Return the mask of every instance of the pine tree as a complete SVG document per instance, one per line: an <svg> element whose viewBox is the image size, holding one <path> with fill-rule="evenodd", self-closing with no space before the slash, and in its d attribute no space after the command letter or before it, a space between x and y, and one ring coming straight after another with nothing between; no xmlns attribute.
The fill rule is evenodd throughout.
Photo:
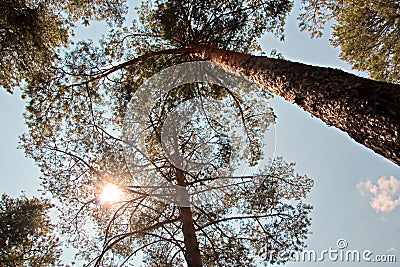
<svg viewBox="0 0 400 267"><path fill-rule="evenodd" d="M133 102L144 81L176 64L202 60L202 56L183 50L172 52L175 46L200 42L218 46L223 50L236 45L242 51L250 52L256 49L255 41L266 29L281 36L285 17L291 7L290 1L241 2L237 1L172 1L167 3L158 2L152 9L146 2L140 11L141 21L130 29L113 29L108 37L102 40L102 47L96 47L90 42L81 42L61 60L55 63L59 71L39 73L26 88L24 92L30 99L26 116L30 132L23 139L26 151L40 166L44 174L43 181L45 189L51 192L61 203L65 233L72 233L71 242L79 248L89 263L96 266L134 264L132 258L139 251L143 253L146 264L152 266L176 266L185 263L189 266L247 266L262 262L287 262L289 252L303 249L310 222L309 213L312 207L301 202L314 184L307 176L296 175L293 164L276 157L266 167L248 175L234 175L241 162L254 167L263 159L264 132L276 119L268 105L269 94L257 87L226 88L201 82L184 84L155 99L154 107L145 101ZM207 159L200 169L189 170L173 160L166 152L162 136L164 125L173 114L185 114L185 104L195 99L210 107L202 116L193 118L177 128L184 131L176 133L178 146L171 149L196 162ZM132 106L149 110L148 116L138 122L146 122L135 133L137 153L126 153L126 141L121 135L130 115L136 116L140 113L128 113ZM182 28L180 23L170 26L163 23L174 23L170 16L182 15L186 11L190 11L190 17L197 18ZM111 187L124 193L112 204L102 198L102 190ZM113 61L145 55L122 65L110 66ZM182 79L181 75L169 75L170 82ZM185 36L189 25L200 26ZM89 221L95 233L85 232ZM170 40L168 36L180 36L179 40ZM239 127L244 131L237 133L231 131ZM210 18L207 23L200 19ZM73 217L75 224L69 223Z"/></svg>
<svg viewBox="0 0 400 267"><path fill-rule="evenodd" d="M48 211L51 207L50 203L37 198L28 199L24 196L17 198L13 198L4 194L1 196L0 207L0 266L4 267L15 266L46 267L44 266L62 266L59 259L61 253L59 240L55 236L53 230L55 226L51 224Z"/></svg>

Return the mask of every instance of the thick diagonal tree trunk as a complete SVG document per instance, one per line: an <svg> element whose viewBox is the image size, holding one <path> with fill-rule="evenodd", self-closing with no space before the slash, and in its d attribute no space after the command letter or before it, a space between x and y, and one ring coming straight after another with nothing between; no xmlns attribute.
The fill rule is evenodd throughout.
<svg viewBox="0 0 400 267"><path fill-rule="evenodd" d="M123 63L112 68L98 76L93 77L92 80L102 78L120 69L155 56L170 54L197 54L200 58L209 60L216 63L234 73L238 72L246 76L251 81L261 86L267 90L297 105L314 116L320 119L330 126L334 126L345 132L357 142L369 148L400 166L400 85L376 81L364 78L336 69L308 65L279 59L275 59L216 48L212 46L197 44L186 47L155 52Z"/></svg>
<svg viewBox="0 0 400 267"><path fill-rule="evenodd" d="M187 49L198 53L202 58L211 60L232 71L238 71L247 76L249 80L262 86L267 90L295 104L323 121L328 125L337 127L346 133L357 142L369 148L400 166L400 85L379 82L359 77L337 69L312 66L283 60L245 54L232 51L223 50L213 47L201 45L195 45Z"/></svg>

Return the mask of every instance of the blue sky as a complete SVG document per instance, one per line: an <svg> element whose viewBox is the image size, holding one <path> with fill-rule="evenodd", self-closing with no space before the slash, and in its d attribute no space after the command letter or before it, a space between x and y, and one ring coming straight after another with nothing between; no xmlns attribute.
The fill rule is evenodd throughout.
<svg viewBox="0 0 400 267"><path fill-rule="evenodd" d="M395 254L400 262L400 207L385 212L377 211L370 206L372 194L365 193L361 194L360 187L368 191L364 183L357 188L358 183L368 181L375 185L380 177L386 177L388 181L391 175L400 180L400 168L387 160L355 142L344 133L332 127L328 127L320 120L312 117L298 107L276 97L271 104L277 116L277 149L276 154L283 156L285 160L296 162L297 170L300 174L306 174L315 180L315 185L307 201L314 205L314 209L312 215L313 221L311 229L313 233L308 240L308 248L319 252L330 247L337 250L336 241L341 238L347 239L348 249L357 249L361 251L368 249L377 254ZM296 19L298 11L296 7L288 22L286 29L286 41L281 43L266 35L261 41L262 47L267 52L275 48L288 59L313 65L338 68L351 72L351 67L338 59L340 50L329 45L330 31L328 30L322 39L310 39L308 33L298 31ZM324 265L339 265L363 266L367 263L336 263L325 261ZM318 263L297 263L292 266L314 266ZM378 266L395 266L395 263L379 263ZM398 188L392 199L399 199L400 193ZM374 196L379 200L382 193ZM364 76L365 74L353 72ZM395 182L398 187L400 182Z"/></svg>
<svg viewBox="0 0 400 267"><path fill-rule="evenodd" d="M277 116L276 135L276 154L296 163L298 173L307 175L315 180L315 185L307 201L315 207L312 213L313 222L311 229L313 233L307 242L308 248L319 252L330 247L337 250L336 241L341 238L347 239L349 249L370 250L375 254L395 254L400 262L400 208L396 203L400 196L400 168L377 154L353 141L344 133L332 127L327 127L318 119L312 117L292 104L286 102L278 97L274 97L271 104ZM22 150L17 150L18 136L26 130L23 119L24 103L17 93L13 95L0 91L0 122L3 126L0 132L0 169L1 167L0 191L17 197L23 189L29 196L38 195L40 170L34 165L33 160L25 158ZM329 46L329 30L323 39L310 39L308 33L300 33L297 27L295 8L287 23L286 39L283 44L267 34L261 40L261 44L267 55L273 47L281 52L287 59L320 66L328 66L350 71L350 67L338 59L339 50ZM365 266L366 263L354 263L332 262L325 260L323 266L338 265ZM81 36L95 37L99 33L88 29L84 29L77 32ZM317 263L290 263L288 266L316 266ZM396 263L381 263L376 266L396 266ZM388 201L395 207L383 206Z"/></svg>

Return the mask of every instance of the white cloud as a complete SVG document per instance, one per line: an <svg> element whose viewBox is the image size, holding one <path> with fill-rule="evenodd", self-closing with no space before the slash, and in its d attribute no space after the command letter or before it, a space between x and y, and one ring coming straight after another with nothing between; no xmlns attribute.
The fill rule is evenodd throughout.
<svg viewBox="0 0 400 267"><path fill-rule="evenodd" d="M393 247L389 249L388 248L387 252L396 252L396 249Z"/></svg>
<svg viewBox="0 0 400 267"><path fill-rule="evenodd" d="M400 180L398 180L394 177L390 175L390 178L382 177L378 179L377 184L373 184L371 181L361 182L357 183L356 187L359 189L361 195L364 196L372 195L371 201L370 203L371 207L377 211L386 212L390 212L398 206L400 206Z"/></svg>

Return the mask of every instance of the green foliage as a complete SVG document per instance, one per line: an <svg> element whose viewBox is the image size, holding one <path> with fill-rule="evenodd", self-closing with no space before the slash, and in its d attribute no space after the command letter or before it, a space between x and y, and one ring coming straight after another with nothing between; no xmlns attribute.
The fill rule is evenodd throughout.
<svg viewBox="0 0 400 267"><path fill-rule="evenodd" d="M159 99L149 118L152 123L143 127L149 130L141 134L141 148L146 151L147 159L140 158L134 165L139 167L134 171L127 165L123 151L124 143L121 139L122 125L128 104L143 80L168 66L190 59L183 57L163 56L140 63L114 76L112 81L101 80L91 83L66 87L61 91L57 81L47 84L46 90L37 91L28 108L27 118L31 136L26 135L24 140L26 152L33 157L42 170L44 187L60 200L63 217L60 225L65 233L70 233L71 243L81 250L81 256L94 265L101 266L127 266L136 264L131 260L138 251L142 252L147 266L177 266L185 261L182 227L178 207L153 198L136 186L135 178L144 176L151 186L166 182L177 183L176 168L165 155L159 139L161 128L168 114L190 99L199 98L206 102L210 98L222 105L212 110L206 120L192 121L180 136L180 149L185 156L198 160L208 155L196 148L203 138L212 138L213 142L208 143L213 152L213 160L198 172L185 174L189 192L204 192L192 198L192 211L201 254L206 266L250 266L259 262L285 262L278 257L278 252L302 249L308 232L310 206L296 201L305 197L311 188L312 179L294 174L294 164L288 164L279 158L252 178L218 179L245 162L249 165L256 165L263 157L263 134L276 118L268 105L269 94L257 94L246 88L235 94L226 88L204 84L192 84L178 87ZM109 183L116 184L126 192L120 202L110 205L102 205L99 201L100 190ZM76 55L85 55L84 51L93 51L83 59L73 60L78 66L87 64L86 72L90 73L89 58L96 59L96 49L82 49ZM246 134L231 140L230 130L240 126ZM245 154L234 157L232 152L238 147L244 148ZM217 185L224 190L209 190ZM92 230L88 233L88 221ZM72 217L75 221L74 225L70 223Z"/></svg>
<svg viewBox="0 0 400 267"><path fill-rule="evenodd" d="M299 22L299 26L302 31L306 30L310 32L312 38L317 37L322 37L323 32L325 28L326 23L334 17L332 13L334 9L335 11L335 6L338 1L332 0L302 0L302 12L300 13L298 18Z"/></svg>
<svg viewBox="0 0 400 267"><path fill-rule="evenodd" d="M44 201L37 198L27 199L24 195L20 198L13 198L3 194L1 198L0 205L0 267L21 266L38 267L57 266L61 266L59 258L60 256L59 241L54 235L53 230L53 226L47 213L52 206L48 201Z"/></svg>
<svg viewBox="0 0 400 267"><path fill-rule="evenodd" d="M400 45L399 41L400 37L400 3L397 1L384 1L376 0L370 1L364 0L326 1L302 1L305 4L303 12L300 16L300 25L302 30L310 30L313 36L319 37L322 33L323 25L329 20L333 19L333 33L332 44L337 47L341 48L340 58L351 64L354 69L368 72L373 79L396 83L400 83Z"/></svg>
<svg viewBox="0 0 400 267"><path fill-rule="evenodd" d="M36 73L43 72L52 72L52 64L60 55L59 47L70 45L70 37L76 24L80 20L83 25L88 26L90 20L102 20L106 21L111 25L121 26L126 10L123 0L72 1L41 0L39 1L27 0L0 0L0 85L11 93L16 87L20 87L24 81L29 82Z"/></svg>
<svg viewBox="0 0 400 267"><path fill-rule="evenodd" d="M237 51L251 51L256 49L260 49L256 41L266 31L274 33L276 37L284 38L283 32L283 28L285 24L285 19L292 7L292 1L288 0L260 1L251 1L228 0L218 1L214 0L210 1L200 1L186 0L182 1L171 0L167 1L155 1L154 6L148 2L144 3L141 9L141 21L149 31L150 35L157 36L167 42L167 44L176 47L183 47L187 45L199 43L213 45L225 49L233 49Z"/></svg>
<svg viewBox="0 0 400 267"><path fill-rule="evenodd" d="M0 85L12 93L13 88L19 86L21 81L26 78L29 78L32 73L46 66L48 62L54 59L53 48L67 43L67 31L55 14L52 9L42 4L33 5L21 0L0 0L1 7L0 12Z"/></svg>
<svg viewBox="0 0 400 267"><path fill-rule="evenodd" d="M340 7L341 11L336 18L339 23L333 27L335 33L333 41L334 46L340 46L342 51L340 57L354 66L355 69L366 71L370 74L373 79L400 83L400 77L400 3L397 1L344 1Z"/></svg>
<svg viewBox="0 0 400 267"><path fill-rule="evenodd" d="M194 173L183 172L188 192L203 192L194 195L192 208L194 224L203 261L206 266L250 266L259 262L286 262L278 257L277 252L302 249L308 232L310 206L298 201L305 197L311 188L312 180L294 173L294 165L277 158L271 162L271 166L248 178L223 179L224 175L238 169L240 163L255 167L263 158L264 135L268 127L275 122L275 117L268 104L271 95L243 87L237 92L211 84L196 83L183 85L158 98L137 138L147 157L132 158L138 168L133 171L124 154L124 142L121 137L127 107L144 81L167 67L184 62L200 60L194 55L159 55L119 69L114 63L168 48L200 43L243 51L254 51L256 38L267 30L281 37L285 18L291 7L291 1L157 1L153 8L148 0L139 11L141 19L129 29L112 27L108 36L102 39L98 48L89 41L80 41L53 61L52 70L35 72L23 91L29 100L25 117L30 131L22 137L26 154L34 159L41 169L43 188L59 200L62 217L59 226L89 265L104 266L125 266L134 265L132 258L141 251L148 266L177 266L185 262L185 250L180 208L152 197L134 181L136 177L144 177L152 185L169 183L178 184L178 170L163 151L160 134L167 117L190 100L196 98L206 102L211 100L220 103L204 117L188 122L179 136L179 148L184 156L197 160L207 156L212 158L208 165ZM103 204L99 197L103 187L110 183L118 185L125 193L119 203ZM207 150L198 149L199 144L208 139ZM232 134L234 128L241 128L243 132ZM181 27L190 18L189 28ZM223 189L209 190L219 184ZM243 149L244 153L235 153L238 147Z"/></svg>

